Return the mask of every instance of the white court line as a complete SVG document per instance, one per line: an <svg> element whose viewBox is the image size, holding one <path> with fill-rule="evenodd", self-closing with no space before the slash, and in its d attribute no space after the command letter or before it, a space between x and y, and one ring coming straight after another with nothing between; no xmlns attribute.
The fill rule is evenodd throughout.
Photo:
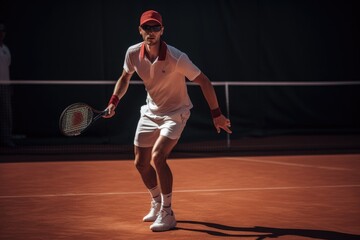
<svg viewBox="0 0 360 240"><path fill-rule="evenodd" d="M209 189L198 189L178 190L172 191L175 193L191 193L214 192L218 192L241 191L258 191L279 190L283 190L304 189L308 189L331 188L355 188L360 187L360 184L355 184L351 185L331 185L309 186L296 186L274 187L263 187L241 188L231 188ZM25 198L38 198L61 197L66 197L89 196L96 196L119 195L129 195L146 194L150 194L146 191L142 192L115 192L93 193L75 193L53 194L49 194L27 195L16 195L0 196L0 199Z"/></svg>
<svg viewBox="0 0 360 240"><path fill-rule="evenodd" d="M27 195L14 195L4 196L0 196L0 199L13 198L37 198L56 197L67 197L86 196L97 196L116 195L132 195L149 193L144 191L145 192L114 192L94 193L73 193L53 194L47 194Z"/></svg>
<svg viewBox="0 0 360 240"><path fill-rule="evenodd" d="M314 168L330 170L345 171L349 171L353 170L348 168L332 167L315 165L311 165L295 163L282 162L278 161L266 160L261 160L253 158L234 157L226 157L221 159L237 160L240 161L254 162L263 163L280 165L287 166L299 167L310 168Z"/></svg>

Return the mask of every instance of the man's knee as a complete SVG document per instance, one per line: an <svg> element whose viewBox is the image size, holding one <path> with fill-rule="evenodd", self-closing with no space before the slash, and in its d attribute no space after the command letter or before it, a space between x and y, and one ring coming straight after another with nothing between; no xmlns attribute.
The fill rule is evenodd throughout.
<svg viewBox="0 0 360 240"><path fill-rule="evenodd" d="M165 154L161 151L154 151L152 154L152 159L156 168L156 169L160 169L166 165L166 158L167 158L166 154Z"/></svg>
<svg viewBox="0 0 360 240"><path fill-rule="evenodd" d="M137 170L140 171L145 167L143 163L140 162L142 161L138 161L140 160L135 158L134 164Z"/></svg>
<svg viewBox="0 0 360 240"><path fill-rule="evenodd" d="M136 156L135 159L134 164L136 168L139 172L143 172L148 170L149 169L151 165L150 164L150 160L145 159L139 156Z"/></svg>
<svg viewBox="0 0 360 240"><path fill-rule="evenodd" d="M135 152L134 150L135 155L135 159L134 164L138 171L141 172L147 171L151 166L150 164L151 156L151 148L143 148L135 147Z"/></svg>

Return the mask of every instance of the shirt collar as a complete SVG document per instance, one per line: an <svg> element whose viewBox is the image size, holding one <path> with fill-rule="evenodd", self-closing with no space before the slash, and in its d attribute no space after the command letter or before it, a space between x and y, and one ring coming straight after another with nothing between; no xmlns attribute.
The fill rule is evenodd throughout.
<svg viewBox="0 0 360 240"><path fill-rule="evenodd" d="M167 44L163 41L161 41L160 46L159 54L158 59L158 61L164 61L166 57L167 49ZM140 59L144 59L145 55L145 45L146 44L142 43L140 50L139 56L140 54Z"/></svg>

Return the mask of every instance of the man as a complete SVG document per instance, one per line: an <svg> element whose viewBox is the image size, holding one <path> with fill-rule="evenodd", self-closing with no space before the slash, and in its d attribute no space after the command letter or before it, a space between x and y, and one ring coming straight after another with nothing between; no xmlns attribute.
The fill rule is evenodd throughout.
<svg viewBox="0 0 360 240"><path fill-rule="evenodd" d="M11 95L10 76L9 69L11 62L11 56L10 52L8 48L4 43L6 33L6 29L4 24L0 22L0 117L1 115L0 124L0 146L11 147L15 146L12 140L12 116L11 99Z"/></svg>
<svg viewBox="0 0 360 240"><path fill-rule="evenodd" d="M199 85L210 108L214 124L218 132L222 129L231 134L230 121L221 113L213 86L209 80L190 60L186 54L160 40L164 30L162 18L160 14L152 9L143 13L140 19L139 32L144 41L129 47L126 53L123 72L116 84L108 106L108 112L107 119L115 114L115 109L119 101L127 91L130 79L135 70L143 81L147 91L147 104L141 107L141 116L137 128L134 141L135 165L152 197L150 213L144 217L143 221L154 222L149 228L153 231L164 231L174 228L176 224L175 216L171 208L173 178L172 173L166 161L171 151L177 143L189 117L192 104L187 92L185 77ZM158 176L160 188L157 181ZM152 160L155 168L151 164Z"/></svg>

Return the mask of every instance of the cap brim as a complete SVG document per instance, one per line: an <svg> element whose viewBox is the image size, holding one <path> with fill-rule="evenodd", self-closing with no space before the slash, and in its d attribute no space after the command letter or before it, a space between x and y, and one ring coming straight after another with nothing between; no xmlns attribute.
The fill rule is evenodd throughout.
<svg viewBox="0 0 360 240"><path fill-rule="evenodd" d="M143 24L150 22L155 22L159 24L160 25L161 25L163 24L156 19L152 18L148 19L144 20L146 21L141 22L141 25L145 25Z"/></svg>

